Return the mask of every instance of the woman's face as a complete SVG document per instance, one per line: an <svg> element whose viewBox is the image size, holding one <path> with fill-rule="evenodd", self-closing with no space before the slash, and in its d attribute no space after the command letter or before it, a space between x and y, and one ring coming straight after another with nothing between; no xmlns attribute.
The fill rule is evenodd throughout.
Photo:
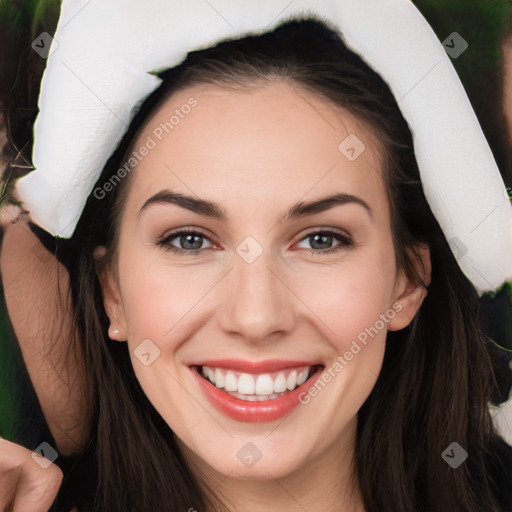
<svg viewBox="0 0 512 512"><path fill-rule="evenodd" d="M210 470L241 479L278 478L317 463L336 465L354 445L357 413L374 386L382 364L387 330L405 328L419 308L423 291L397 272L379 150L366 127L347 112L280 80L253 90L229 90L214 86L194 86L172 95L154 116L134 146L141 160L131 172L129 189L121 218L117 266L104 280L105 307L111 320L110 337L128 343L134 371L148 398L187 449L188 456ZM183 228L194 232L179 235ZM337 194L337 200L323 201Z"/></svg>

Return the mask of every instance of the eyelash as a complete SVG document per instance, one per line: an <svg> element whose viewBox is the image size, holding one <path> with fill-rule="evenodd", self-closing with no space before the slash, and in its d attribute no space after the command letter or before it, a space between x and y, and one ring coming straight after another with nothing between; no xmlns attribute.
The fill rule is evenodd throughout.
<svg viewBox="0 0 512 512"><path fill-rule="evenodd" d="M341 242L340 245L327 249L303 249L309 251L313 254L323 254L332 253L344 249L352 249L355 245L351 237L336 231L328 230L316 230L308 233L300 239L300 242L313 236L318 234L331 236ZM186 256L197 255L206 248L190 250L176 248L170 245L170 241L181 235L192 234L198 235L207 239L211 242L214 243L205 233L195 229L186 229L186 228L169 234L157 242L157 245L162 247L167 251Z"/></svg>

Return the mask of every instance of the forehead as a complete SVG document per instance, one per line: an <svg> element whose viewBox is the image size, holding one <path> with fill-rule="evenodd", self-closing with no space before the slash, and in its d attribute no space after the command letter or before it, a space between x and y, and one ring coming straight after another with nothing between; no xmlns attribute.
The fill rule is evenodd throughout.
<svg viewBox="0 0 512 512"><path fill-rule="evenodd" d="M243 196L246 210L251 211L250 205L261 210L261 205L271 208L274 200L279 198L280 203L295 202L305 196L308 200L327 193L342 192L362 196L383 213L388 209L383 179L382 148L367 125L345 110L292 84L278 80L272 83L246 89L221 87L212 85L198 85L176 92L167 99L149 121L135 145L136 150L145 145L151 148L132 171L129 200L139 206L151 195L165 188L215 199L228 204Z"/></svg>

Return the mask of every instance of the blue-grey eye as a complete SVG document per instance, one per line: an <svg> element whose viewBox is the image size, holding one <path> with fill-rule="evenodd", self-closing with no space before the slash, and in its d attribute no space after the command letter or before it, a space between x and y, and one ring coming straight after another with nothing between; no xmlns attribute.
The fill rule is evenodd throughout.
<svg viewBox="0 0 512 512"><path fill-rule="evenodd" d="M319 231L315 232L312 232L302 239L300 243L306 242L310 243L310 247L300 247L303 248L308 249L312 252L321 253L335 251L339 249L351 247L353 246L353 242L351 238L338 232L326 231ZM333 246L333 240L337 240L339 243Z"/></svg>

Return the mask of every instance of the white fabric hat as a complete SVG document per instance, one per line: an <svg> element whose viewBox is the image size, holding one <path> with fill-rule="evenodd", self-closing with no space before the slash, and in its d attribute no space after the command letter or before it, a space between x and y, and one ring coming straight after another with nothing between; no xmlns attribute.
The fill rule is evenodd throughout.
<svg viewBox="0 0 512 512"><path fill-rule="evenodd" d="M36 170L18 180L16 193L30 213L33 221L55 236L71 238L87 199L105 164L126 130L133 115L132 108L161 83L150 71L172 67L183 61L189 51L211 46L223 39L268 31L287 18L310 14L323 18L339 28L348 46L362 57L388 83L413 134L422 184L427 200L443 231L462 270L480 294L497 288L512 277L512 208L504 183L468 98L445 49L418 10L409 0L243 0L185 0L63 0L59 22L53 40L46 34L33 41L40 52L49 50L47 66L43 76L39 101L39 113L34 126L33 162ZM467 46L462 36L453 33L444 45L455 59Z"/></svg>

